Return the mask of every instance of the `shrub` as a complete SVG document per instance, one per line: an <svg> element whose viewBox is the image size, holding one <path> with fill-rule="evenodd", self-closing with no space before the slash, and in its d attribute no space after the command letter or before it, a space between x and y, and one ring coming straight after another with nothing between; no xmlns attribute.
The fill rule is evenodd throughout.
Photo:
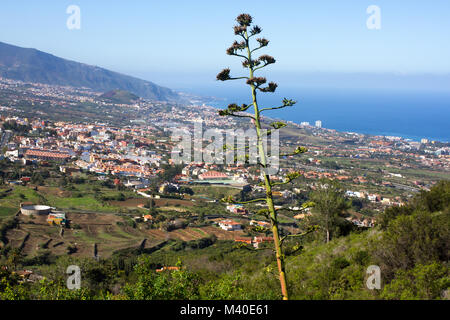
<svg viewBox="0 0 450 320"><path fill-rule="evenodd" d="M339 258L335 258L332 263L332 267L338 269L343 269L349 266L350 264L350 262L346 259L343 257L337 257Z"/></svg>
<svg viewBox="0 0 450 320"><path fill-rule="evenodd" d="M385 299L399 299L403 300L420 299L440 299L444 291L450 287L450 275L448 267L444 264L435 262L435 263L424 265L419 264L411 270L406 271L402 270L397 271L393 280L385 286L382 292L381 297Z"/></svg>

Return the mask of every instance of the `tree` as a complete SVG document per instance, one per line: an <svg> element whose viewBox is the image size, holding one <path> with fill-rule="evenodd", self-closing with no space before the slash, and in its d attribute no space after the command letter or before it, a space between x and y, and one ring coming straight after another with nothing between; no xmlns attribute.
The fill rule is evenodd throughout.
<svg viewBox="0 0 450 320"><path fill-rule="evenodd" d="M126 200L126 196L122 193L120 193L116 196L116 200L119 201L124 201Z"/></svg>
<svg viewBox="0 0 450 320"><path fill-rule="evenodd" d="M450 181L443 180L438 183L428 192L423 191L417 196L415 200L416 206L421 207L431 212L442 211L450 206Z"/></svg>
<svg viewBox="0 0 450 320"><path fill-rule="evenodd" d="M144 207L149 209L149 213L151 213L156 209L154 208L156 204L153 198L149 198L146 205Z"/></svg>
<svg viewBox="0 0 450 320"><path fill-rule="evenodd" d="M203 212L199 212L198 215L198 222L200 223L204 223L205 219L205 213Z"/></svg>
<svg viewBox="0 0 450 320"><path fill-rule="evenodd" d="M182 170L182 166L180 165L173 165L175 166L169 165L164 165L162 166L163 172L159 174L159 176L162 181L166 181L171 182L174 178L176 175L180 174Z"/></svg>
<svg viewBox="0 0 450 320"><path fill-rule="evenodd" d="M182 194L187 194L192 196L194 193L194 192L191 188L183 186L182 185L179 189L179 193Z"/></svg>
<svg viewBox="0 0 450 320"><path fill-rule="evenodd" d="M273 93L278 86L275 82L269 82L266 86L262 86L268 81L263 77L256 77L255 72L271 64L275 63L275 59L268 55L262 55L256 59L252 57L256 51L268 46L269 41L264 38L256 38L257 46L252 49L253 38L263 31L259 26L255 25L251 27L253 18L248 14L240 14L235 20L239 23L234 28L235 35L243 39L241 42L236 41L226 51L228 55L235 56L243 59L242 64L244 68L248 70L248 76L230 77L230 69L223 69L217 76L217 80L223 81L234 80L245 80L247 85L249 85L251 90L251 103L239 105L232 103L226 109L218 111L220 116L230 116L250 119L256 130L257 146L257 165L262 174L264 182L262 184L266 191L266 197L262 198L245 201L237 201L230 197L223 199L224 202L233 203L243 203L266 202L267 207L265 214L268 219L271 223L282 295L283 299L288 300L288 289L285 268L285 255L282 248L283 242L288 238L281 235L279 227L278 214L273 201L272 191L275 186L289 183L300 175L297 171L286 176L286 181L279 183L273 183L267 170L269 163L266 155L267 149L264 143L264 138L271 135L274 132L286 126L284 122L274 122L270 124L271 129L264 133L261 118L262 113L267 111L285 108L293 106L296 102L285 98L282 102L281 106L276 107L260 108L257 98L257 93ZM295 155L303 153L307 151L305 147L297 147L295 151L291 155ZM235 146L224 146L224 150L236 150ZM253 108L254 116L244 112L251 108ZM250 158L247 154L248 149L246 148L245 163L248 164L247 158Z"/></svg>
<svg viewBox="0 0 450 320"><path fill-rule="evenodd" d="M44 178L39 172L35 172L32 174L31 181L33 184L42 185L44 184Z"/></svg>
<svg viewBox="0 0 450 320"><path fill-rule="evenodd" d="M6 269L0 268L0 300L22 300L29 299L28 292L22 283L20 283L20 277L16 274L12 273Z"/></svg>
<svg viewBox="0 0 450 320"><path fill-rule="evenodd" d="M66 283L63 278L59 278L54 280L49 280L45 278L34 285L35 290L33 299L48 300L90 300L94 298L90 293L88 289L83 287L79 289L75 290L68 289Z"/></svg>
<svg viewBox="0 0 450 320"><path fill-rule="evenodd" d="M247 185L243 187L244 188L240 191L239 198L240 196L240 201L246 201L250 199L250 194L252 190L251 186L249 185Z"/></svg>
<svg viewBox="0 0 450 320"><path fill-rule="evenodd" d="M13 270L16 270L17 266L18 265L22 262L23 258L23 255L20 249L16 248L14 248L10 250L8 254L8 260L7 258L8 264L9 264L13 266Z"/></svg>
<svg viewBox="0 0 450 320"><path fill-rule="evenodd" d="M316 214L315 218L316 218L320 226L325 230L326 236L326 243L329 243L334 226L336 226L339 215L343 213L349 206L344 196L344 192L341 187L340 184L332 180L321 179L316 189L311 194L310 198L314 203L314 210Z"/></svg>

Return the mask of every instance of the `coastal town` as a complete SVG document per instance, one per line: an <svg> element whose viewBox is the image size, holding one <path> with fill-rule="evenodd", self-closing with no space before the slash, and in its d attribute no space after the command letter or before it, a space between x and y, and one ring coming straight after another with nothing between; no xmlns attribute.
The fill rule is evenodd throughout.
<svg viewBox="0 0 450 320"><path fill-rule="evenodd" d="M166 318L195 317L277 318L306 309L310 301L347 300L351 301L450 300L450 183L449 98L448 47L442 46L448 5L415 3L400 11L403 5L330 3L328 8L292 1L254 6L255 15L242 9L243 3L141 2L132 5L120 2L108 5L97 3L6 5L1 14L6 33L0 41L0 305L36 313L38 304L54 312L58 304L63 314L72 309L54 301L70 301L71 308L108 300L106 308L115 313L113 301L135 301L128 310L162 311ZM323 309L311 304L314 314L337 313L336 305ZM343 305L344 314L360 315L353 306ZM16 308L27 301L44 301L29 308ZM303 300L300 310L291 301Z"/></svg>
<svg viewBox="0 0 450 320"><path fill-rule="evenodd" d="M207 128L222 130L237 126L237 121L225 120L217 115L217 110L211 107L191 105L187 107L153 102L142 99L120 102L101 99L102 95L88 90L29 83L0 79L3 94L1 102L1 159L7 163L38 167L51 163L57 164L61 173L68 176L75 176L85 172L95 174L98 180L114 177L116 184L120 184L144 197L148 195L151 186L156 187L151 190L163 193L178 192L181 186L201 185L226 186L241 189L251 186L251 193L256 194L264 189L253 183L261 180L259 173L249 166L196 162L184 163L177 174L166 181L158 179L168 167L174 165L171 154L176 144L170 135L174 128L188 132L200 122ZM272 177L281 181L291 172L299 172L302 178L300 182L275 194L293 207L298 207L298 198L312 188L319 179L335 179L345 186L347 195L358 207L348 219L361 226L371 226L376 222L375 214L387 206L396 205L400 206L415 193L430 188L441 174L450 175L450 148L448 144L424 139L418 142L396 137L371 136L355 133L345 133L321 127L321 122L315 125L290 123L286 130L281 132L281 149L289 150L299 145L305 146L309 150L302 158L284 157L281 161L280 175ZM70 114L73 107L86 103L124 115L121 125L105 121L70 121L51 114L38 111L31 114L26 106L48 105L55 110ZM3 184L25 183L32 178L21 175L16 180L3 173ZM298 214L296 218L303 219L306 214ZM248 214L248 210L244 208L243 213Z"/></svg>

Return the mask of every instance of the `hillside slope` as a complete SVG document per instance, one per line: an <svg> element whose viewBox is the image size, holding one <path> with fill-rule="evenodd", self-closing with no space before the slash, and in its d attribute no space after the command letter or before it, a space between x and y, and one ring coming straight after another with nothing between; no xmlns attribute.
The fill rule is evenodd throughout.
<svg viewBox="0 0 450 320"><path fill-rule="evenodd" d="M28 82L34 82L57 85L80 87L87 87L97 91L105 92L116 89L125 90L144 98L162 101L178 101L180 98L178 94L167 88L159 86L151 82L125 75L98 67L63 59L55 56L35 49L23 48L0 42L0 76L6 78Z"/></svg>

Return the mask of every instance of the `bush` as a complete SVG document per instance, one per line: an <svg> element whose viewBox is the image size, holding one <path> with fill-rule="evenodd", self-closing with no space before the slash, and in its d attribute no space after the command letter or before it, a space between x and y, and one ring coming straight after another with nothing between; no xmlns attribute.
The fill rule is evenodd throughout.
<svg viewBox="0 0 450 320"><path fill-rule="evenodd" d="M207 247L210 246L216 242L217 238L215 235L211 235L211 236L204 238L203 238L196 240L190 241L186 244L190 247L194 249L202 249Z"/></svg>
<svg viewBox="0 0 450 320"><path fill-rule="evenodd" d="M67 254L69 255L74 253L77 252L78 249L77 248L75 245L70 245L68 246L67 247Z"/></svg>
<svg viewBox="0 0 450 320"><path fill-rule="evenodd" d="M368 252L364 250L360 250L355 253L353 257L353 262L361 266L365 266L369 263L370 257L370 256Z"/></svg>
<svg viewBox="0 0 450 320"><path fill-rule="evenodd" d="M382 229L386 229L391 221L395 220L398 216L410 215L417 211L425 211L429 212L448 211L450 206L450 181L442 181L437 184L428 192L423 191L414 198L408 205L399 207L395 206L386 209L380 216L379 223Z"/></svg>
<svg viewBox="0 0 450 320"><path fill-rule="evenodd" d="M153 264L148 257L142 257L134 268L138 278L135 284L126 284L123 291L127 299L149 300L162 299L175 300L180 300L199 299L199 286L200 280L197 274L188 271L183 269L180 263L176 265L180 267L180 271L169 271L157 273L155 272Z"/></svg>
<svg viewBox="0 0 450 320"><path fill-rule="evenodd" d="M116 197L115 199L118 201L125 201L126 199L125 195L123 193L119 193Z"/></svg>
<svg viewBox="0 0 450 320"><path fill-rule="evenodd" d="M406 271L402 270L397 271L394 279L388 284L384 288L382 292L381 297L385 299L399 299L403 300L422 299L440 299L445 291L450 287L450 276L448 267L447 265L435 262L435 263L424 265L419 264L411 270Z"/></svg>
<svg viewBox="0 0 450 320"><path fill-rule="evenodd" d="M335 258L332 263L332 267L338 269L343 269L349 266L350 266L350 262L346 259L343 257L337 257L339 258Z"/></svg>
<svg viewBox="0 0 450 320"><path fill-rule="evenodd" d="M450 257L450 213L430 213L421 211L409 216L402 215L390 222L387 229L383 234L380 240L375 242L373 246L375 249L373 253L375 258L382 269L382 273L388 279L392 278L393 274L400 269L405 270L413 268L418 264L428 264L432 262L448 261Z"/></svg>

